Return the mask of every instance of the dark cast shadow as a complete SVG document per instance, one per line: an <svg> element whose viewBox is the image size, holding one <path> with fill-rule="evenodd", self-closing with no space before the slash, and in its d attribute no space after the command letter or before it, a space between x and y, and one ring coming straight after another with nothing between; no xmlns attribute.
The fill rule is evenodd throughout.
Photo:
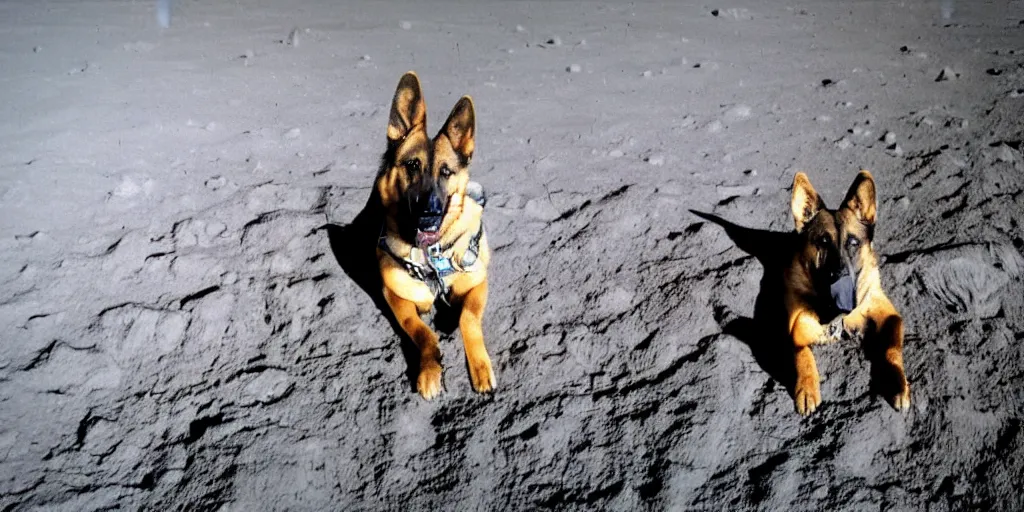
<svg viewBox="0 0 1024 512"><path fill-rule="evenodd" d="M793 396L796 376L793 346L788 334L787 315L783 301L784 293L784 269L791 261L796 240L795 233L753 229L737 225L711 214L690 210L695 215L722 227L737 247L755 258L762 265L763 273L752 317L740 317L720 306L716 307L715 316L724 333L736 338L748 346L758 365Z"/></svg>
<svg viewBox="0 0 1024 512"><path fill-rule="evenodd" d="M414 393L419 370L419 354L415 345L398 323L383 295L383 286L376 257L376 248L384 218L377 192L375 187L363 208L350 223L345 225L327 224L321 227L327 234L333 255L344 273L369 297L400 339L400 345L404 359L407 365L406 375Z"/></svg>

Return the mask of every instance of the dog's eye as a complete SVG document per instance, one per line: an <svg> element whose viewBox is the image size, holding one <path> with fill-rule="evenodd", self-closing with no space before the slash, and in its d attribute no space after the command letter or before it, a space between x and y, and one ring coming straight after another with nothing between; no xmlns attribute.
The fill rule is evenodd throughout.
<svg viewBox="0 0 1024 512"><path fill-rule="evenodd" d="M860 241L857 238L851 237L847 240L847 245L852 248L856 248L860 245Z"/></svg>
<svg viewBox="0 0 1024 512"><path fill-rule="evenodd" d="M442 177L447 178L451 177L454 173L447 165L442 165L441 170L440 168L440 173Z"/></svg>
<svg viewBox="0 0 1024 512"><path fill-rule="evenodd" d="M822 236L819 240L820 245L824 246L829 245L830 241L829 237L825 236Z"/></svg>
<svg viewBox="0 0 1024 512"><path fill-rule="evenodd" d="M410 159L403 162L403 166L407 168L409 171L416 172L420 171L420 161L416 159Z"/></svg>

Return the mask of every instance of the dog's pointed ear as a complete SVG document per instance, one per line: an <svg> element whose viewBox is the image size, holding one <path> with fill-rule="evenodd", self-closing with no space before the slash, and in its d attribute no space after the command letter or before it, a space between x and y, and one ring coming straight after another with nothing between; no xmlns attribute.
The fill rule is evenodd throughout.
<svg viewBox="0 0 1024 512"><path fill-rule="evenodd" d="M454 106L441 131L449 140L453 148L462 158L467 165L470 160L475 148L475 116L474 105L470 96L463 96Z"/></svg>
<svg viewBox="0 0 1024 512"><path fill-rule="evenodd" d="M876 219L876 212L877 208L876 199L875 184L872 176L868 170L861 170L855 178L848 191L842 207L853 211L859 220L867 226L874 226Z"/></svg>
<svg viewBox="0 0 1024 512"><path fill-rule="evenodd" d="M426 130L426 107L421 88L420 82L415 72L409 71L402 76L398 84L393 100L387 132L387 138L392 142L400 141L413 129L420 126Z"/></svg>
<svg viewBox="0 0 1024 512"><path fill-rule="evenodd" d="M792 193L791 206L795 224L795 228L797 232L801 232L807 223L821 210L825 209L825 205L811 184L807 176L803 172L799 172L795 175L792 187Z"/></svg>

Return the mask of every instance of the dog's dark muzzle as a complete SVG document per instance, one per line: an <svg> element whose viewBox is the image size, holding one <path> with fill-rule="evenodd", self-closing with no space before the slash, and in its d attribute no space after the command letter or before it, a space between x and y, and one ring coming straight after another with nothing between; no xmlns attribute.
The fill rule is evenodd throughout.
<svg viewBox="0 0 1024 512"><path fill-rule="evenodd" d="M439 231L443 221L446 205L436 193L430 193L418 201L418 208L419 214L417 228L417 245L422 246L427 246L432 245L438 241L440 237Z"/></svg>
<svg viewBox="0 0 1024 512"><path fill-rule="evenodd" d="M841 271L834 273L831 277L830 292L837 309L843 312L851 312L856 306L856 285L853 277L847 268L844 266Z"/></svg>

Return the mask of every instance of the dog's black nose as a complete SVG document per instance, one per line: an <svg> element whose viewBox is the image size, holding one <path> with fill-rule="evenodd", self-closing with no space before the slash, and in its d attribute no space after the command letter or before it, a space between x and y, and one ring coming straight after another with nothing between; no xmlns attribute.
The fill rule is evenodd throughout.
<svg viewBox="0 0 1024 512"><path fill-rule="evenodd" d="M422 206L421 216L433 216L442 215L444 212L444 205L440 198L436 193L430 193L426 199L421 202Z"/></svg>

